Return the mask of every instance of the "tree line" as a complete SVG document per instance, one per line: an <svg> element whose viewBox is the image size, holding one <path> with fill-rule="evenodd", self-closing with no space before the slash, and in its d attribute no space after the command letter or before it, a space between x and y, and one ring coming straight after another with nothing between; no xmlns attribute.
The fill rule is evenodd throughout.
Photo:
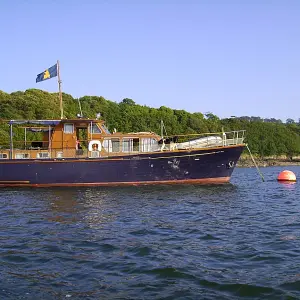
<svg viewBox="0 0 300 300"><path fill-rule="evenodd" d="M159 108L153 108L135 103L133 99L125 98L119 103L114 102L98 96L85 96L78 99L68 94L63 93L63 97L64 113L66 118L75 118L78 113L80 113L79 102L81 105L83 117L95 119L97 113L101 113L101 118L106 121L106 125L112 132L115 128L122 132L145 131L152 131L160 134L161 126L160 122L163 120L168 134L173 135L180 134L203 133L238 130L246 130L246 140L252 152L261 157L278 156L285 155L290 158L300 154L300 124L289 118L285 123L275 118L265 119L259 117L249 116L234 117L222 119L212 113L190 113L184 110L178 110L163 106ZM58 94L35 89L30 89L25 91L19 91L8 94L0 90L0 118L3 120L18 119L59 119L60 115ZM6 122L0 123L0 144L7 144L9 140L9 128Z"/></svg>

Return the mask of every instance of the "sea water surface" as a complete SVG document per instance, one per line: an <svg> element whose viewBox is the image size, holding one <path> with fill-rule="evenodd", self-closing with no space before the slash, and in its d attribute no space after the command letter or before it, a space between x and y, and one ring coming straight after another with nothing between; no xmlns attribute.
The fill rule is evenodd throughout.
<svg viewBox="0 0 300 300"><path fill-rule="evenodd" d="M261 169L266 181L262 182L255 168L241 168L235 170L230 184L214 186L155 186L111 188L54 188L0 189L0 299L211 299L300 299L300 183L283 184L276 181L276 177L283 168L271 167ZM287 167L293 171L300 178L300 167Z"/></svg>

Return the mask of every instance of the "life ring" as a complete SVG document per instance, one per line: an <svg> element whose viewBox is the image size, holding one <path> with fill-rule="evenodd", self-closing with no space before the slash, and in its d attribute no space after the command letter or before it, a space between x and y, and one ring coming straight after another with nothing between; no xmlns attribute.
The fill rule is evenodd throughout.
<svg viewBox="0 0 300 300"><path fill-rule="evenodd" d="M89 142L88 149L90 151L101 151L102 147L101 148L101 144L99 140L92 140Z"/></svg>

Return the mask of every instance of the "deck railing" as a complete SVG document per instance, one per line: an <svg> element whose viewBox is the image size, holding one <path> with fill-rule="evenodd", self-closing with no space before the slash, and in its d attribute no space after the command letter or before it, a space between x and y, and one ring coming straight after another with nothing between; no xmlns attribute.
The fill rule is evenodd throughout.
<svg viewBox="0 0 300 300"><path fill-rule="evenodd" d="M35 141L14 141L13 144L12 151L7 147L0 147L0 159L5 159L9 158L18 159L26 159L30 158L39 159L55 158L59 159L68 158L88 158L106 157L124 155L133 155L141 153L145 153L167 151L174 151L230 146L244 144L245 130L236 131L211 133L176 135L164 137L162 140L155 143L147 144L146 141L141 138L139 144L128 147L128 137L126 143L126 147L120 143L114 146L102 146L100 150L94 150L90 151L89 146L90 140L84 140L80 141L80 147L75 148L73 144L64 141L63 148L61 142ZM114 139L113 134L110 139Z"/></svg>
<svg viewBox="0 0 300 300"><path fill-rule="evenodd" d="M224 132L210 133L193 134L183 135L179 135L165 138L165 150L171 150L178 149L176 150L188 149L205 148L226 146L237 145L244 143L245 135L245 130L241 130L237 131Z"/></svg>

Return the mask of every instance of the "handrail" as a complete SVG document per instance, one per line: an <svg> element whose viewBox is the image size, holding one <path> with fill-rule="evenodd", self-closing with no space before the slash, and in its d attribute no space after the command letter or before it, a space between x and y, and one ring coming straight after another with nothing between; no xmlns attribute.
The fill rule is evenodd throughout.
<svg viewBox="0 0 300 300"><path fill-rule="evenodd" d="M34 158L42 155L41 152L47 152L49 156L45 155L45 157L54 158L59 158L63 157L67 158L76 157L101 157L111 156L126 155L167 151L179 151L193 149L198 149L213 148L231 146L244 144L245 130L237 130L233 131L208 133L196 133L167 136L163 139L159 141L147 141L147 138L141 137L135 145L132 141L128 141L128 136L125 145L120 136L119 144L114 146L108 142L107 147L103 146L101 151L98 151L100 156L93 156L93 151L89 151L87 146L91 139L80 140L82 148L79 148L70 141L65 141L62 145L62 141L37 140L31 141L30 140L14 141L12 150L0 148L0 153L13 153L14 158L19 153L24 155L29 154L28 158L30 157ZM111 136L105 136L105 139L111 140L115 138L112 134ZM33 146L32 143L40 143Z"/></svg>
<svg viewBox="0 0 300 300"><path fill-rule="evenodd" d="M197 133L181 134L176 134L165 136L166 138L169 137L178 136L176 137L191 136L208 135L225 134L223 133L227 134L237 132L246 132L246 130L236 130L232 131L222 132L217 132L201 133Z"/></svg>

